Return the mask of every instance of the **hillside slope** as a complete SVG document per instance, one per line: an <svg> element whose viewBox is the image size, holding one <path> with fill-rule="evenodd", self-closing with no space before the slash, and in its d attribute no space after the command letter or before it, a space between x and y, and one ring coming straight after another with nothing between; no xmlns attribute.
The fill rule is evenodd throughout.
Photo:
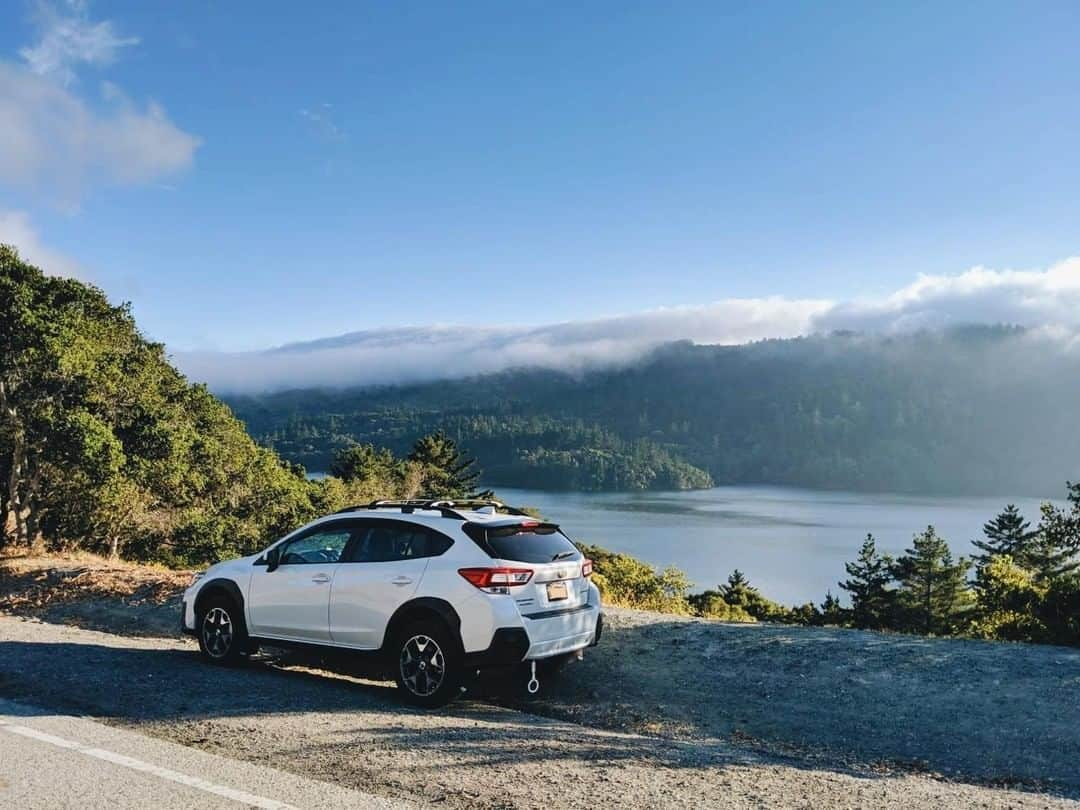
<svg viewBox="0 0 1080 810"><path fill-rule="evenodd" d="M1080 439L1071 417L1080 407L1080 356L1051 339L1013 328L973 327L888 338L844 334L728 347L672 344L633 365L575 376L547 371L524 371L406 386L327 391L305 390L231 397L227 400L257 439L311 469L326 469L333 450L353 440L404 450L421 433L441 427L483 462L487 484L579 489L656 489L701 486L709 476L715 483L763 483L874 491L1050 495L1077 473Z"/></svg>

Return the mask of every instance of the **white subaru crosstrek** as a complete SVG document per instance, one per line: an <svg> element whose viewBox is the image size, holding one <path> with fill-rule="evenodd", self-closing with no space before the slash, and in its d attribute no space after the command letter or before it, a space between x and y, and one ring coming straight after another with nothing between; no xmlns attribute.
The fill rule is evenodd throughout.
<svg viewBox="0 0 1080 810"><path fill-rule="evenodd" d="M590 579L592 564L556 526L494 501L422 501L378 501L320 518L290 533L259 554L216 564L195 577L182 598L182 630L197 637L202 654L215 664L235 663L261 646L304 646L321 652L376 653L393 673L402 695L412 703L432 707L445 704L460 692L468 673L531 663L530 693L538 689L536 663L559 664L598 642L603 627L599 591Z"/></svg>

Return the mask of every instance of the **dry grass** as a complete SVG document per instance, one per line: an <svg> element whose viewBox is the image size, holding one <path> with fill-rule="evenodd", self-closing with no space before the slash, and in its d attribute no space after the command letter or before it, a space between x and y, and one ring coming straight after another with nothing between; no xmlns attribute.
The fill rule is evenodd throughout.
<svg viewBox="0 0 1080 810"><path fill-rule="evenodd" d="M107 559L83 551L51 555L10 555L0 558L0 612L31 614L54 606L87 601L101 601L136 608L146 605L161 606L178 598L190 579L190 572L171 570L161 567Z"/></svg>

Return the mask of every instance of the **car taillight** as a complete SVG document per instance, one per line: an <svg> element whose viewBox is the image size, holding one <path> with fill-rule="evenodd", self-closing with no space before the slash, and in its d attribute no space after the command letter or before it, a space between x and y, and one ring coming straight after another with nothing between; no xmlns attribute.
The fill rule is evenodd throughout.
<svg viewBox="0 0 1080 810"><path fill-rule="evenodd" d="M593 572L593 563L591 559L585 559L583 562L581 571L582 577L589 577Z"/></svg>
<svg viewBox="0 0 1080 810"><path fill-rule="evenodd" d="M467 568L459 569L459 574L476 587L490 593L508 593L510 588L524 585L529 582L533 574L532 569L523 569L503 567L495 567L491 568Z"/></svg>

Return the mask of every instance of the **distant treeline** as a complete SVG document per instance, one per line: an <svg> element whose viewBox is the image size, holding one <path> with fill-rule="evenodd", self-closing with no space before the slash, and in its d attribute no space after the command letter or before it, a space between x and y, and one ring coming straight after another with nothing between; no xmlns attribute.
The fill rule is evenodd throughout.
<svg viewBox="0 0 1080 810"><path fill-rule="evenodd" d="M983 538L974 542L974 556L954 558L946 541L930 526L914 536L911 547L896 559L878 552L873 536L867 535L855 560L845 565L847 577L838 585L851 596L848 608L830 591L821 603L785 607L763 596L740 571L734 571L726 583L702 593L689 594L691 584L685 573L673 567L659 571L641 561L594 546L582 545L583 551L594 559L597 580L607 600L624 606L734 621L767 621L808 625L828 625L921 634L1078 645L1080 640L1080 484L1067 484L1067 508L1044 503L1037 524L1033 525L1012 504L984 525Z"/></svg>
<svg viewBox="0 0 1080 810"><path fill-rule="evenodd" d="M842 334L730 346L670 345L627 367L573 375L527 370L416 385L331 391L302 390L227 399L258 441L311 469L326 469L335 451L353 442L368 442L404 453L417 437L440 429L483 462L484 480L492 485L589 490L681 489L717 484L764 483L870 491L1049 495L1074 473L1080 445L1073 414L1080 412L1080 355L1043 336L1012 327L970 327L890 338Z"/></svg>

